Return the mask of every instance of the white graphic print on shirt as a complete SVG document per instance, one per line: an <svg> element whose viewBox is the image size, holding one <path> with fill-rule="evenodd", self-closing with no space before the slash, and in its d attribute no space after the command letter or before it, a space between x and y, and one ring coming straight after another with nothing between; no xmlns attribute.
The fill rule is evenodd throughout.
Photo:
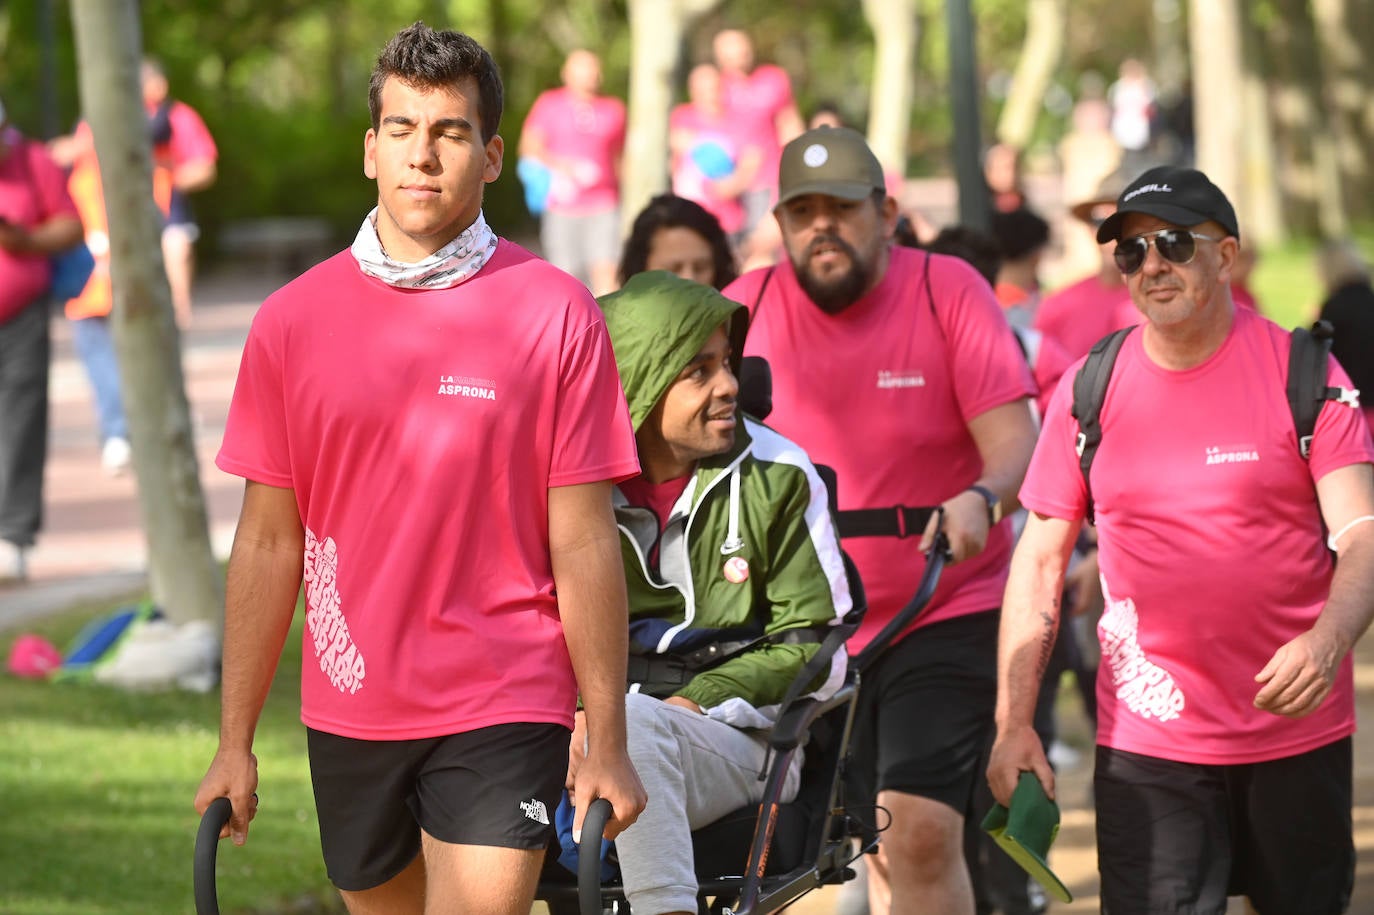
<svg viewBox="0 0 1374 915"><path fill-rule="evenodd" d="M1148 719L1154 718L1164 723L1178 718L1185 705L1185 696L1168 672L1148 659L1138 641L1138 615L1132 599L1117 601L1111 597L1106 580L1102 576L1101 581L1104 598L1105 610L1097 625L1103 663L1108 665L1118 700L1130 711Z"/></svg>
<svg viewBox="0 0 1374 915"><path fill-rule="evenodd" d="M326 537L322 542L307 526L304 560L304 580L307 609L306 621L320 669L341 692L353 694L364 685L365 671L364 659L351 637L343 614L341 597L337 586L338 548L332 538Z"/></svg>

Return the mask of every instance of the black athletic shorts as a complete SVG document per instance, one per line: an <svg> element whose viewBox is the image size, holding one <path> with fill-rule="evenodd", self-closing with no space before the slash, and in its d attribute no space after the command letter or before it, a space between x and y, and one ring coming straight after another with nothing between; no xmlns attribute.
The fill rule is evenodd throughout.
<svg viewBox="0 0 1374 915"><path fill-rule="evenodd" d="M395 741L356 740L308 729L308 750L324 859L330 880L341 890L356 891L375 888L400 873L420 852L421 830L446 843L530 849L547 847L553 837L553 818L567 770L570 731L556 724L513 723L488 727L445 737Z"/></svg>
<svg viewBox="0 0 1374 915"><path fill-rule="evenodd" d="M986 777L979 764L992 732L996 691L996 653L1000 612L995 610L958 617L920 628L891 647L862 678L853 736L854 756L850 789L860 810L883 790L895 790L943 802L963 815L971 801L976 779Z"/></svg>
<svg viewBox="0 0 1374 915"><path fill-rule="evenodd" d="M1113 915L1172 913L1207 915L1226 912L1228 896L1247 896L1259 915L1335 915L1346 911L1353 888L1355 856L1352 834L1352 741L1345 738L1300 755L1261 763L1238 765L1203 765L1175 762L1102 747L1097 750L1095 780L1097 836L1103 912Z"/></svg>

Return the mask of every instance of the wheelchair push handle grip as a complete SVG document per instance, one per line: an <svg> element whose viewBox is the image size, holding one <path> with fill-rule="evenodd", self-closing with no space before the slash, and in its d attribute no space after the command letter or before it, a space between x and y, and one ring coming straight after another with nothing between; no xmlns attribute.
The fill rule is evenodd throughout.
<svg viewBox="0 0 1374 915"><path fill-rule="evenodd" d="M194 896L197 915L219 915L216 885L216 858L220 833L232 814L232 805L228 797L220 797L211 802L202 817L196 840L194 858Z"/></svg>
<svg viewBox="0 0 1374 915"><path fill-rule="evenodd" d="M578 851L578 890L579 910L582 915L601 915L602 910L600 871L601 867L601 842L607 824L614 812L611 804L606 798L597 798L590 804L584 817Z"/></svg>

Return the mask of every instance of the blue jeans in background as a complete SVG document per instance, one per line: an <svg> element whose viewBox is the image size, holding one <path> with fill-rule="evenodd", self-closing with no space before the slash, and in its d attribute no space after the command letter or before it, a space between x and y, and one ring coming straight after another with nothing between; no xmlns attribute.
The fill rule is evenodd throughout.
<svg viewBox="0 0 1374 915"><path fill-rule="evenodd" d="M128 433L122 402L118 366L108 319L102 316L85 318L71 321L73 344L84 365L94 393L102 442L115 438L128 439Z"/></svg>

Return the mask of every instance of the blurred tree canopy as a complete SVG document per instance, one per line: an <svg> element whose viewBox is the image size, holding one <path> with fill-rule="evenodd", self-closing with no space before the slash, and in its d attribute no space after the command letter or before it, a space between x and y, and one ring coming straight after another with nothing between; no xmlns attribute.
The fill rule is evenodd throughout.
<svg viewBox="0 0 1374 915"><path fill-rule="evenodd" d="M607 92L625 98L630 54L626 0L156 0L142 6L145 51L163 61L175 95L200 110L221 148L220 177L214 188L196 197L197 211L209 237L228 220L267 215L306 215L326 218L344 242L375 198L361 171L361 142L367 123L366 88L374 56L392 33L416 19L469 32L491 50L506 78L507 174L488 191L488 218L505 234L520 235L534 226L524 209L512 158L521 123L537 92L556 84L561 63L568 50L587 46L602 55ZM722 26L742 27L754 36L760 60L775 61L791 73L803 115L825 100L834 103L860 128L866 123L874 45L860 3L837 0L731 0L696 24L682 56L688 64L708 58L711 35ZM1047 91L1030 146L1029 162L1051 161L1055 144L1066 129L1073 101L1112 82L1122 58L1133 55L1149 62L1161 90L1170 91L1186 83L1182 0L1073 0L1063 58ZM70 13L66 0L29 0L0 6L0 91L14 121L32 134L42 134L45 59L51 61L57 125L67 131L79 116ZM952 129L943 0L917 0L918 31L908 162L909 175L949 174ZM990 138L1025 39L1027 0L973 0L983 85L982 136ZM45 58L44 11L51 11L51 55ZM1288 3L1266 0L1264 10L1305 7L1307 0ZM681 99L685 71L678 78L674 97Z"/></svg>

